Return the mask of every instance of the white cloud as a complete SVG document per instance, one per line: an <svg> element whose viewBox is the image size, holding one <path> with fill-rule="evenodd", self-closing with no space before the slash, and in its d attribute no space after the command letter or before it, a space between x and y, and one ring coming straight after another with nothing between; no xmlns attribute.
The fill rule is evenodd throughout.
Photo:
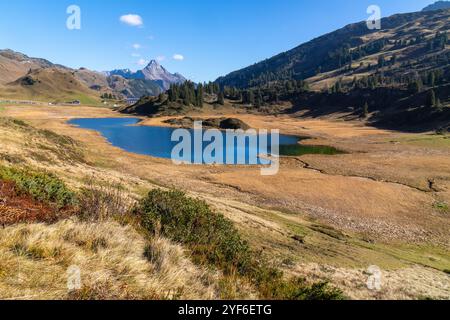
<svg viewBox="0 0 450 320"><path fill-rule="evenodd" d="M140 49L143 47L141 45L136 43L137 44L133 44L132 47L136 50Z"/></svg>
<svg viewBox="0 0 450 320"><path fill-rule="evenodd" d="M134 14L126 14L128 15L123 15L120 17L120 21L130 26L136 27L140 27L143 26L143 20L141 16Z"/></svg>
<svg viewBox="0 0 450 320"><path fill-rule="evenodd" d="M157 56L156 59L158 62L161 62L165 60L167 58L164 56Z"/></svg>
<svg viewBox="0 0 450 320"><path fill-rule="evenodd" d="M138 65L140 66L144 66L148 64L148 61L144 59L139 59L137 62Z"/></svg>
<svg viewBox="0 0 450 320"><path fill-rule="evenodd" d="M149 40L153 40L156 38L152 35L151 35L147 37Z"/></svg>
<svg viewBox="0 0 450 320"><path fill-rule="evenodd" d="M184 60L184 56L180 54L175 54L174 56L173 54L173 59L175 60L182 61Z"/></svg>
<svg viewBox="0 0 450 320"><path fill-rule="evenodd" d="M138 53L132 53L131 56L134 57L139 57L142 56Z"/></svg>

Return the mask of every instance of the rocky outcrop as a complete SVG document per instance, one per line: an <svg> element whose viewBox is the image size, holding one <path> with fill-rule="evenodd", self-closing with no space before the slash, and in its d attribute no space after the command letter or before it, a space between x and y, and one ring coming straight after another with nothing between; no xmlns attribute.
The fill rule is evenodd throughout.
<svg viewBox="0 0 450 320"><path fill-rule="evenodd" d="M229 129L237 130L239 129L246 130L250 128L246 123L239 119L235 118L213 118L205 119L189 117L182 118L176 118L170 119L165 121L165 123L176 126L184 128L193 128L194 122L198 121L202 121L203 128L211 128L224 130Z"/></svg>

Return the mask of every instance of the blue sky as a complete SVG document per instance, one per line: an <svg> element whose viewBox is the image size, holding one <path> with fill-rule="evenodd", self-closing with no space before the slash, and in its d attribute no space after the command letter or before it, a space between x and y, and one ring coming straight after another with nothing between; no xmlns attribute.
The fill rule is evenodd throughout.
<svg viewBox="0 0 450 320"><path fill-rule="evenodd" d="M195 81L208 81L292 48L304 42L350 23L368 19L367 7L373 3L381 7L383 17L396 13L417 11L435 1L429 0L272 0L134 0L35 0L16 0L12 1L0 1L0 48L8 48L75 68L82 67L101 71L121 68L140 69L142 63L158 57L163 65L171 72L178 72ZM74 4L81 8L81 30L70 30L66 29L67 7ZM139 15L144 23L140 26L132 26L120 21L120 17L129 14Z"/></svg>

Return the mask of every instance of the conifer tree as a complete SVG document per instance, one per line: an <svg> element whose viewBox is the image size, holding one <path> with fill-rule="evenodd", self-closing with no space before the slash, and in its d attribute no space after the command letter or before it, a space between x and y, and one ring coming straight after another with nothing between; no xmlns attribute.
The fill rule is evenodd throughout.
<svg viewBox="0 0 450 320"><path fill-rule="evenodd" d="M252 105L256 104L255 103L255 98L253 90L250 90L248 93L248 103Z"/></svg>
<svg viewBox="0 0 450 320"><path fill-rule="evenodd" d="M435 74L434 72L430 72L428 76L428 85L432 87L436 86L435 85Z"/></svg>
<svg viewBox="0 0 450 320"><path fill-rule="evenodd" d="M435 107L436 105L436 96L434 90L430 90L428 94L427 101L427 106L430 107Z"/></svg>
<svg viewBox="0 0 450 320"><path fill-rule="evenodd" d="M419 93L421 92L423 87L423 83L422 83L421 79L415 79L409 86L410 90L414 93Z"/></svg>
<svg viewBox="0 0 450 320"><path fill-rule="evenodd" d="M203 85L201 84L199 84L197 88L196 95L196 105L201 108L202 108L204 103L204 99L203 95L204 95Z"/></svg>
<svg viewBox="0 0 450 320"><path fill-rule="evenodd" d="M224 94L221 90L218 94L218 98L217 103L221 105L224 105L225 103L224 98Z"/></svg>
<svg viewBox="0 0 450 320"><path fill-rule="evenodd" d="M363 107L363 112L362 116L365 118L367 118L369 114L369 107L367 102L366 101Z"/></svg>
<svg viewBox="0 0 450 320"><path fill-rule="evenodd" d="M263 105L263 98L262 94L260 90L259 89L256 95L255 104L255 105L258 109L259 108Z"/></svg>

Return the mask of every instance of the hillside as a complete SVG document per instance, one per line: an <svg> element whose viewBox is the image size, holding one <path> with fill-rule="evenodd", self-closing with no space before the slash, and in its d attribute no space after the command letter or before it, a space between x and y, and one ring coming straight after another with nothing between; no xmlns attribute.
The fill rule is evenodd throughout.
<svg viewBox="0 0 450 320"><path fill-rule="evenodd" d="M8 49L6 50L0 50L0 85L8 83L16 80L20 77L25 75L31 69L35 69L52 67L56 67L56 65L44 59L34 58L29 57L23 54ZM65 67L59 66L58 67L64 68Z"/></svg>
<svg viewBox="0 0 450 320"><path fill-rule="evenodd" d="M371 123L396 129L419 130L419 131L450 126L450 116L447 107L450 103L450 94L448 87L450 80L450 51L447 31L450 27L450 10L439 10L395 15L382 20L382 30L370 31L364 22L349 25L341 29L308 42L296 48L254 65L234 72L216 81L225 91L227 97L234 99L242 95L243 104L250 104L257 108L273 105L279 101L290 101L294 106L290 113L302 111L308 115L326 115L334 113L348 113L355 117L369 118ZM242 92L240 94L232 93L238 89Z"/></svg>
<svg viewBox="0 0 450 320"><path fill-rule="evenodd" d="M107 78L103 73L89 70L85 68L81 68L73 71L74 76L88 87L94 90L99 91L108 91L109 87Z"/></svg>
<svg viewBox="0 0 450 320"><path fill-rule="evenodd" d="M160 85L154 81L142 79L126 79L121 76L117 75L113 75L108 77L107 76L108 87L115 93L121 95L125 97L141 97L145 95L156 96L164 90Z"/></svg>
<svg viewBox="0 0 450 320"><path fill-rule="evenodd" d="M154 60L145 69L134 72L127 70L117 70L109 72L99 72L90 70L86 68L73 69L60 65L55 64L45 59L30 57L24 54L7 49L8 50L0 50L0 93L2 97L22 100L40 98L47 100L58 100L62 98L74 98L91 103L95 100L100 100L100 96L106 93L122 98L140 97L144 95L156 96L169 88L170 84L184 82L185 78L178 73L172 74ZM40 85L24 86L20 83L30 72L41 75ZM57 91L49 91L50 87ZM50 78L54 74L57 78ZM60 83L67 80L68 82Z"/></svg>
<svg viewBox="0 0 450 320"><path fill-rule="evenodd" d="M55 67L44 68L33 70L14 81L6 84L0 87L0 95L5 98L41 101L58 102L67 102L75 100L88 104L95 104L99 102L99 98L97 92L89 88L83 83L78 80L74 73L68 70Z"/></svg>
<svg viewBox="0 0 450 320"><path fill-rule="evenodd" d="M127 114L135 115L152 117L161 116L172 116L185 115L189 113L197 111L201 111L201 109L197 108L193 105L186 105L181 101L169 101L167 95L162 94L158 97L146 96L142 97L136 104L129 106L124 106L117 109L120 113Z"/></svg>
<svg viewBox="0 0 450 320"><path fill-rule="evenodd" d="M428 41L439 32L445 33L450 27L450 13L446 11L430 11L395 15L381 20L382 29L373 31L368 29L365 22L356 23L320 37L266 60L217 79L218 83L223 86L232 86L240 88L263 86L275 81L308 79L312 78L312 82L320 82L325 85L325 79L332 79L338 76L362 76L375 73L377 68L367 69L369 63L374 67L378 62L378 58L382 55L388 60L396 53L397 59L393 72L401 66L401 62L406 62L411 59L431 58L448 52L446 47L431 53L424 49Z"/></svg>

